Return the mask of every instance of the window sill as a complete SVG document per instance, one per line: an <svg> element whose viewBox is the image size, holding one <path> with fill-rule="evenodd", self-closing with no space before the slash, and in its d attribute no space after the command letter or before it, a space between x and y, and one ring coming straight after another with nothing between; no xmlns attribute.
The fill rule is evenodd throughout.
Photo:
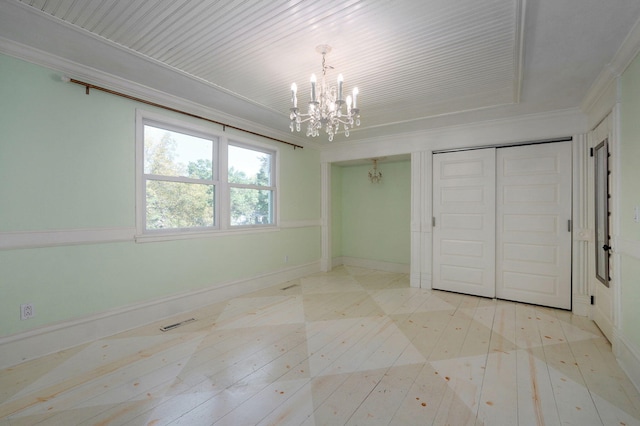
<svg viewBox="0 0 640 426"><path fill-rule="evenodd" d="M213 238L234 235L242 235L264 233L280 231L280 227L274 225L272 226L248 226L236 229L231 229L204 231L182 232L161 232L155 233L137 234L135 237L135 243L142 243L170 241L205 238Z"/></svg>

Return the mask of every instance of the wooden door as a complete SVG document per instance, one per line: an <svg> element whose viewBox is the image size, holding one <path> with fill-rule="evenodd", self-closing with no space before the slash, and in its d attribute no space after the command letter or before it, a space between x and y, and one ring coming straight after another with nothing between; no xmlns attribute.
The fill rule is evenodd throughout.
<svg viewBox="0 0 640 426"><path fill-rule="evenodd" d="M612 341L613 336L614 312L613 293L610 281L610 218L610 192L611 182L609 144L611 133L611 116L609 116L595 129L590 134L590 143L594 147L593 164L593 200L594 222L593 265L591 283L591 292L593 299L591 317L608 339Z"/></svg>
<svg viewBox="0 0 640 426"><path fill-rule="evenodd" d="M571 142L563 142L502 148L497 150L496 207L497 218L496 235L496 298L567 309L571 309L571 249L572 165Z"/></svg>
<svg viewBox="0 0 640 426"><path fill-rule="evenodd" d="M433 158L433 212L434 216L433 241L433 288L487 297L495 297L495 148L475 150L435 154Z"/></svg>

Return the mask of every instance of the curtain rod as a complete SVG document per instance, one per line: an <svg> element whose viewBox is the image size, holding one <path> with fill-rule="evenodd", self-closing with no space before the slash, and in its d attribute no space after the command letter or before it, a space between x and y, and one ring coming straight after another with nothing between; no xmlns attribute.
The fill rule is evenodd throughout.
<svg viewBox="0 0 640 426"><path fill-rule="evenodd" d="M94 89L131 100L167 110L185 115L191 117L207 121L222 126L224 132L226 128L229 128L240 131L288 145L293 146L294 149L304 147L299 145L278 139L241 128L201 116L167 106L143 99L139 98L109 89L89 83L64 76L62 76L63 81L74 83L85 87L85 93L89 96L90 89Z"/></svg>

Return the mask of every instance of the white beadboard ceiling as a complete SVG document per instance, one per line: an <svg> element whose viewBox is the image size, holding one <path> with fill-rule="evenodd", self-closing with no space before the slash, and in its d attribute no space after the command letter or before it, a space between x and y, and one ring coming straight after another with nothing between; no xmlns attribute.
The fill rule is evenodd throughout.
<svg viewBox="0 0 640 426"><path fill-rule="evenodd" d="M320 0L217 0L0 0L22 11L25 26L33 19L41 19L31 27L31 34L21 35L20 23L14 24L17 41L167 92L281 132L287 132L291 82L298 82L300 104L307 102L310 73L321 74L321 56L314 48L321 43L333 46L326 63L332 66L327 79L333 81L339 72L344 75L346 91L357 85L363 125L349 139L420 128L436 118L456 114L469 117L496 114L521 114L577 107L603 68L609 63L640 15L640 0L425 0ZM203 83L226 95L228 107L207 99L200 87ZM176 79L152 75L159 64L164 71L175 71ZM89 50L95 42L111 46L111 50ZM60 26L60 34L51 31L47 26ZM10 29L0 36L11 38ZM140 66L141 57L150 65Z"/></svg>

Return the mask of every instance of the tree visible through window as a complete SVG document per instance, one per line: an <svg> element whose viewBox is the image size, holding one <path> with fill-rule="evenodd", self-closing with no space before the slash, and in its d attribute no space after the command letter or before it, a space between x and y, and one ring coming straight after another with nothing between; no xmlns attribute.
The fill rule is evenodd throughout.
<svg viewBox="0 0 640 426"><path fill-rule="evenodd" d="M144 125L144 166L146 210L146 230L198 228L209 228L216 226L215 213L215 187L213 161L215 141L152 126Z"/></svg>
<svg viewBox="0 0 640 426"><path fill-rule="evenodd" d="M275 225L277 192L275 166L278 150L251 140L239 140L229 141L224 133L216 133L207 128L164 118L156 114L137 111L136 159L137 163L137 227L140 237L165 238L183 233L196 234L202 232L261 227L271 227Z"/></svg>
<svg viewBox="0 0 640 426"><path fill-rule="evenodd" d="M230 217L232 226L251 225L267 225L273 223L273 211L275 187L273 180L273 153L261 151L243 146L229 145L228 150L229 158L228 179L230 190Z"/></svg>

